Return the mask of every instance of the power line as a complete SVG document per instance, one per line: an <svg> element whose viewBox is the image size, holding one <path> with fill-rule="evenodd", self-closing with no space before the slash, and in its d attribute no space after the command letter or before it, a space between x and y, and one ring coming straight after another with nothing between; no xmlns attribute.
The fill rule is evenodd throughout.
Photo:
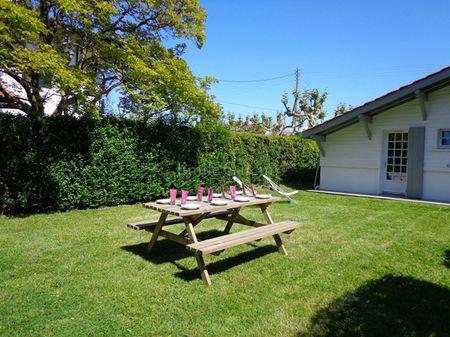
<svg viewBox="0 0 450 337"><path fill-rule="evenodd" d="M218 100L219 102L228 104L233 105L245 107L249 108L265 110L275 111L279 111L279 109L276 109L264 107L255 106L243 104L231 102L220 100Z"/></svg>
<svg viewBox="0 0 450 337"><path fill-rule="evenodd" d="M378 70L374 69L366 70L332 70L314 71L302 70L302 73L305 73L309 75L316 75L329 77L330 75L333 76L347 77L350 76L357 76L363 78L375 76L386 76L398 74L411 73L415 73L425 71L429 71L430 68L421 68L419 69L404 69Z"/></svg>
<svg viewBox="0 0 450 337"><path fill-rule="evenodd" d="M301 71L301 80L305 83L307 87L311 87L306 79L305 80L304 72L303 70L299 70Z"/></svg>
<svg viewBox="0 0 450 337"><path fill-rule="evenodd" d="M265 82L280 79L289 77L294 75L296 73L290 73L288 74L270 78L259 79L249 80L228 80L218 79L219 82L236 83L248 83L261 82Z"/></svg>
<svg viewBox="0 0 450 337"><path fill-rule="evenodd" d="M302 70L302 74L314 75L315 74L327 76L332 75L339 75L343 76L347 75L360 77L365 75L374 76L372 75L379 76L388 75L400 73L411 73L428 70L428 68L421 68L419 69L409 69L375 70L322 70L316 71L312 70ZM268 78L258 79L245 80L223 79L217 79L218 82L229 83L251 83L264 82L271 81L279 79L287 78L295 75L295 72L287 74Z"/></svg>
<svg viewBox="0 0 450 337"><path fill-rule="evenodd" d="M236 94L239 96L245 95L250 92L260 91L260 90L277 87L281 87L285 88L288 86L287 83L291 83L293 79L285 79L280 82L270 82L268 83L264 82L261 84L256 84L250 87L243 88L242 86L236 86L227 91L227 93Z"/></svg>

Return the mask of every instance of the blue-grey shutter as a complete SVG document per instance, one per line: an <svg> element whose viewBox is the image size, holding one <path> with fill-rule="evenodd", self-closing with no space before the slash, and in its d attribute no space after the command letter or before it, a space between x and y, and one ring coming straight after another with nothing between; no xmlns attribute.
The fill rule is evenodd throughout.
<svg viewBox="0 0 450 337"><path fill-rule="evenodd" d="M422 198L423 184L424 153L425 133L425 127L409 127L408 144L408 153L407 176L407 185L406 194L408 198L415 198L420 199Z"/></svg>

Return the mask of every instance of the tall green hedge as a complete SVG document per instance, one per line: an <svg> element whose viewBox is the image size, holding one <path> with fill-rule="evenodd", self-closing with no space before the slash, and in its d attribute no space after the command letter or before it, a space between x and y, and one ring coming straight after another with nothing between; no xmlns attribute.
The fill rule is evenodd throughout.
<svg viewBox="0 0 450 337"><path fill-rule="evenodd" d="M245 133L234 133L219 125L199 128L161 123L147 124L137 121L112 118L105 118L99 122L65 117L51 117L35 120L24 117L0 114L0 209L9 212L38 212L114 205L149 200L166 195L169 187L194 191L200 184L217 188L222 184L231 184L231 176L236 175L245 181L261 183L261 174L267 174L277 180L287 180L307 183L312 180L318 154L315 144L300 137L283 137L261 136Z"/></svg>

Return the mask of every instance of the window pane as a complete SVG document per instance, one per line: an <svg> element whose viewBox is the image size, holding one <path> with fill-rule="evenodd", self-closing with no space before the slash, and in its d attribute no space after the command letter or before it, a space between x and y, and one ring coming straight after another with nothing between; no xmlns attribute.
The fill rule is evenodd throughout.
<svg viewBox="0 0 450 337"><path fill-rule="evenodd" d="M394 172L400 172L400 166L394 166Z"/></svg>
<svg viewBox="0 0 450 337"><path fill-rule="evenodd" d="M389 134L389 141L393 141L394 139L394 134L390 133L392 134Z"/></svg>
<svg viewBox="0 0 450 337"><path fill-rule="evenodd" d="M388 165L387 168L387 172L392 172L393 170L393 166L392 165Z"/></svg>
<svg viewBox="0 0 450 337"><path fill-rule="evenodd" d="M402 139L402 134L401 133L397 133L396 135L395 133L395 140L397 141L401 141Z"/></svg>
<svg viewBox="0 0 450 337"><path fill-rule="evenodd" d="M397 164L397 165L401 163L400 161L402 160L399 158L395 158L395 164Z"/></svg>
<svg viewBox="0 0 450 337"><path fill-rule="evenodd" d="M408 147L408 143L407 142L403 142L403 149L407 149Z"/></svg>
<svg viewBox="0 0 450 337"><path fill-rule="evenodd" d="M395 144L394 142L389 142L388 145L388 149L393 149Z"/></svg>
<svg viewBox="0 0 450 337"><path fill-rule="evenodd" d="M444 146L446 147L450 146L450 129L448 129L442 130L442 128L439 132L439 146Z"/></svg>
<svg viewBox="0 0 450 337"><path fill-rule="evenodd" d="M396 157L400 157L402 152L402 150L395 150L395 155ZM404 150L403 152L405 152Z"/></svg>
<svg viewBox="0 0 450 337"><path fill-rule="evenodd" d="M402 166L402 173L406 173L407 171L407 166Z"/></svg>
<svg viewBox="0 0 450 337"><path fill-rule="evenodd" d="M407 158L402 158L402 165L406 165L407 163Z"/></svg>
<svg viewBox="0 0 450 337"><path fill-rule="evenodd" d="M403 135L403 139L404 141L408 141L408 133L404 133Z"/></svg>
<svg viewBox="0 0 450 337"><path fill-rule="evenodd" d="M391 157L394 155L394 151L393 150L389 150L388 152L388 156Z"/></svg>
<svg viewBox="0 0 450 337"><path fill-rule="evenodd" d="M400 149L401 147L402 142L401 144L401 142L397 142L396 144L395 142L395 147L396 149Z"/></svg>
<svg viewBox="0 0 450 337"><path fill-rule="evenodd" d="M402 152L402 156L405 157L407 157L407 150L403 150Z"/></svg>

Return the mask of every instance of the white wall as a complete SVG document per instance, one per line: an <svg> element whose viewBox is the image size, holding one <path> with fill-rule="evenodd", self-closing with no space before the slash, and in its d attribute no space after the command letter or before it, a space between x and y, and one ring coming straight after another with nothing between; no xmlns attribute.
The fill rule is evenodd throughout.
<svg viewBox="0 0 450 337"><path fill-rule="evenodd" d="M325 167L321 167L321 179L320 183L321 189L358 193L375 194L377 193L378 178L378 170L369 168L365 169L345 167L347 168L339 167L332 167L329 166Z"/></svg>
<svg viewBox="0 0 450 337"><path fill-rule="evenodd" d="M384 145L386 132L406 130L413 126L425 126L425 151L424 182L423 199L450 201L450 149L445 150L437 149L437 133L439 128L450 128L450 85L429 94L429 98L426 104L428 115L427 121L423 121L419 104L417 99L395 107L373 117L373 123L369 124L372 132L372 140L368 140L364 127L360 122L335 132L326 136L326 141L322 143L326 156L320 158L321 170L320 189L373 194L379 194L383 192L382 180L384 171Z"/></svg>

